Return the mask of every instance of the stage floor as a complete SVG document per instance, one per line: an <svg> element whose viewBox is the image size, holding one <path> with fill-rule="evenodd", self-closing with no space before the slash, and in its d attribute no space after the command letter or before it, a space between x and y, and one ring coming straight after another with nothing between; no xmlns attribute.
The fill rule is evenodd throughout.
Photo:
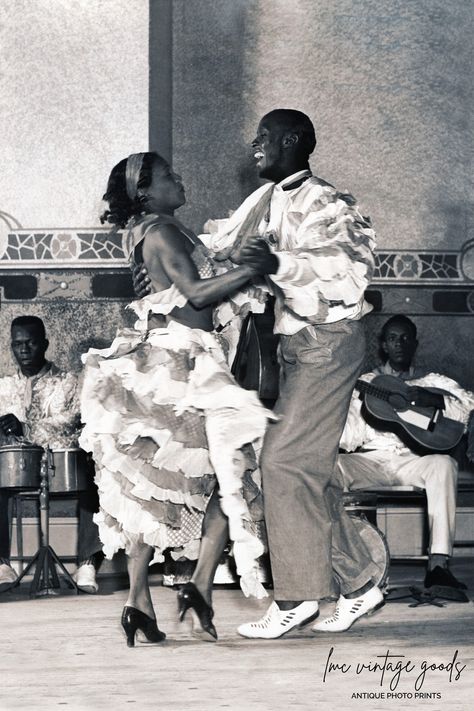
<svg viewBox="0 0 474 711"><path fill-rule="evenodd" d="M237 636L237 624L260 617L269 602L246 600L239 590L218 586L215 591L215 622L219 635L218 644L199 642L190 635L190 624L177 622L176 591L162 587L158 576L154 577L152 593L160 627L168 634L166 642L157 646L138 645L133 649L127 649L119 621L127 592L124 578L102 578L100 594L93 596L64 593L54 597L29 599L27 582L17 591L0 594L0 710L23 709L115 710L214 711L221 709L258 711L374 709L452 709L465 711L472 703L474 675L474 604L448 602L442 607L430 605L410 608L413 599L389 602L374 616L361 619L349 632L329 635L312 633L309 627L274 641L252 641ZM392 565L390 586L402 587L423 581L423 564L406 566ZM474 596L474 559L456 559L452 571L469 585L469 597ZM323 603L323 614L332 604ZM380 666L386 666L383 678Z"/></svg>

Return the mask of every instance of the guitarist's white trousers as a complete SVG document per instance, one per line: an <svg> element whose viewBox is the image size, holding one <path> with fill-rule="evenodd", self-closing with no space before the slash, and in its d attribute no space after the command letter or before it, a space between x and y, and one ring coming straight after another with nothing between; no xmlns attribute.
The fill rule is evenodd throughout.
<svg viewBox="0 0 474 711"><path fill-rule="evenodd" d="M278 422L270 424L265 435L261 459L265 514L274 587L275 600L318 600L334 592L333 576L337 577L342 595L359 589L377 575L377 567L373 564L368 550L343 507L342 492L335 469L339 443L346 419L352 392L364 358L365 340L362 323L345 320L332 324L307 327L292 336L282 336L280 342L281 377L280 394L274 411L280 418Z"/></svg>
<svg viewBox="0 0 474 711"><path fill-rule="evenodd" d="M363 489L368 487L401 485L421 487L426 490L428 519L430 535L430 553L451 556L455 532L456 494L458 467L457 462L451 457L445 454L417 455L407 449L401 453L388 450L377 450L344 454L338 457L338 467L342 476L344 488L350 491Z"/></svg>

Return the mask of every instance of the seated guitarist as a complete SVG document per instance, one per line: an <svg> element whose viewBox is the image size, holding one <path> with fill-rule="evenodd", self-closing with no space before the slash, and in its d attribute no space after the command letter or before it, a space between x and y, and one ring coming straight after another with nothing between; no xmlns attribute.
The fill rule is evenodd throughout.
<svg viewBox="0 0 474 711"><path fill-rule="evenodd" d="M341 448L350 453L338 455L338 467L346 490L352 491L369 487L401 485L417 486L426 490L430 537L429 560L424 583L425 587L440 586L466 589L465 585L455 578L447 565L452 552L455 529L456 495L458 468L457 461L447 454L426 454L421 456L413 451L393 432L383 429L383 421L377 420L375 430L373 418L364 418L365 411L358 391L354 391L346 424L340 443ZM398 315L389 319L383 327L380 337L381 352L386 362L361 378L368 381L377 375L391 375L410 381L410 386L437 387L451 394L445 397L445 417L467 423L470 410L474 409L474 393L462 389L456 382L445 376L433 373L424 373L412 363L418 343L416 325L406 316Z"/></svg>

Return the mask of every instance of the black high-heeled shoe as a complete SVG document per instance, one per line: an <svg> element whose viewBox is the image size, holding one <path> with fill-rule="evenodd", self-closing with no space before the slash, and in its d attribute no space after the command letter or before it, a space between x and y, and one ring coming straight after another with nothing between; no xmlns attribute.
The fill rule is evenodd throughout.
<svg viewBox="0 0 474 711"><path fill-rule="evenodd" d="M134 647L135 643L135 635L138 629L143 633L146 639L146 643L158 643L164 640L166 637L165 633L158 629L156 620L150 617L135 607L125 606L122 613L121 623L127 638L127 647Z"/></svg>
<svg viewBox="0 0 474 711"><path fill-rule="evenodd" d="M188 582L178 591L178 608L180 621L183 621L188 609L190 609L193 617L193 636L205 641L216 642L218 637L216 630L212 622L214 612L212 607L205 600L193 582Z"/></svg>

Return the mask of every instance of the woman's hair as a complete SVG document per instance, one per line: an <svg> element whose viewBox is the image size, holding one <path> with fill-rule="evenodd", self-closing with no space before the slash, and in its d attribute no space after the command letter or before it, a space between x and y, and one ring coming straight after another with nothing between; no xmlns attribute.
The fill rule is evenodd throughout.
<svg viewBox="0 0 474 711"><path fill-rule="evenodd" d="M106 192L102 198L109 204L109 209L104 211L100 218L102 224L107 222L123 228L132 216L141 214L144 209L143 201L138 196L132 200L127 193L126 186L126 174L127 158L120 161L112 170L108 180ZM153 165L156 160L167 163L157 152L148 152L144 153L142 165L137 183L137 189L146 188L152 183L152 171Z"/></svg>

